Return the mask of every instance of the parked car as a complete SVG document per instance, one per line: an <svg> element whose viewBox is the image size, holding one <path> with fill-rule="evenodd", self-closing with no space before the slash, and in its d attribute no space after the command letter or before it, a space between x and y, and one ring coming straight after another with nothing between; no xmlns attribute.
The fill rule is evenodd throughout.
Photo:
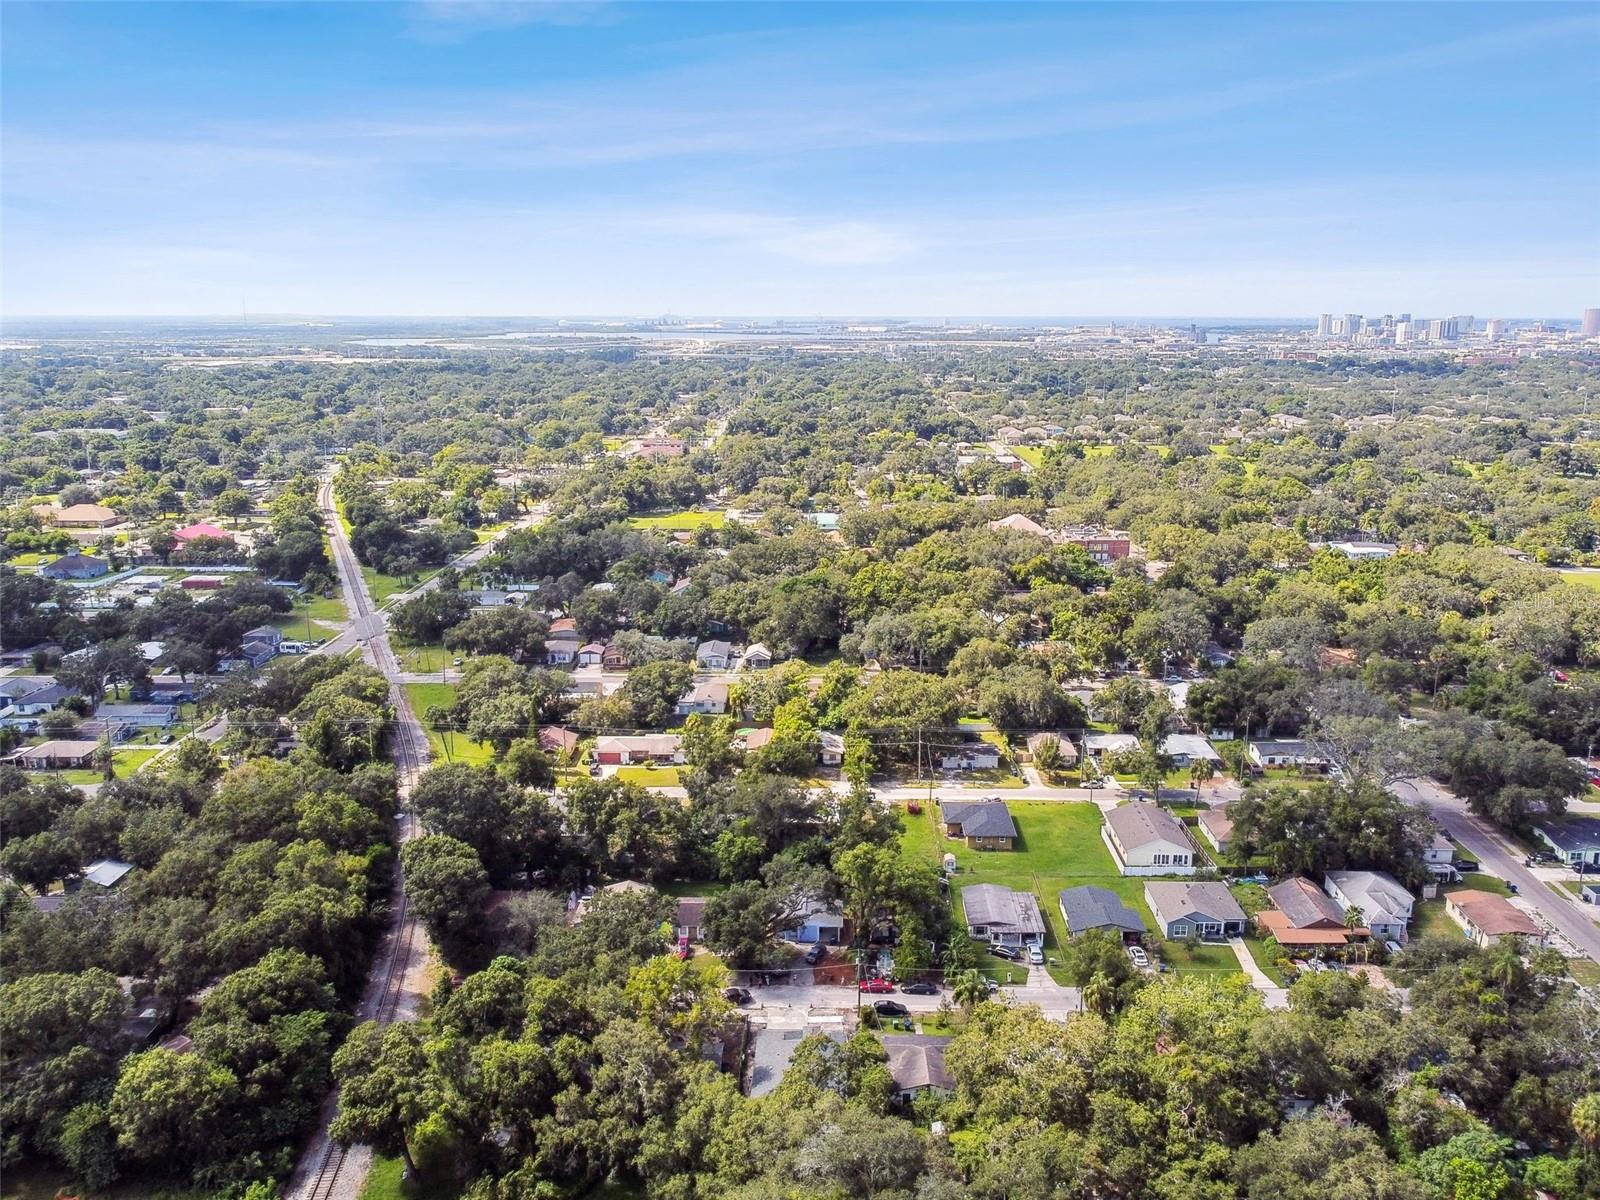
<svg viewBox="0 0 1600 1200"><path fill-rule="evenodd" d="M904 994L921 995L938 995L940 991L938 984L927 981L913 981L900 984L900 989Z"/></svg>
<svg viewBox="0 0 1600 1200"><path fill-rule="evenodd" d="M1468 859L1455 859L1452 865L1459 871L1477 871L1480 865L1477 861Z"/></svg>
<svg viewBox="0 0 1600 1200"><path fill-rule="evenodd" d="M860 991L872 994L885 994L894 992L894 986L889 980L879 977L873 977L860 981Z"/></svg>
<svg viewBox="0 0 1600 1200"><path fill-rule="evenodd" d="M887 1000L880 1000L873 1003L873 1009L879 1016L892 1017L901 1017L909 1015L909 1010L903 1003Z"/></svg>
<svg viewBox="0 0 1600 1200"><path fill-rule="evenodd" d="M1028 951L1028 962L1032 965L1044 965L1045 957L1042 948L1038 946L1031 946Z"/></svg>
<svg viewBox="0 0 1600 1200"><path fill-rule="evenodd" d="M1137 945L1131 945L1126 948L1128 956L1136 968L1145 969L1149 967L1149 957L1143 948Z"/></svg>
<svg viewBox="0 0 1600 1200"><path fill-rule="evenodd" d="M724 990L724 998L730 1002L742 1006L747 1005L753 1002L753 995L748 989L741 987L730 987Z"/></svg>
<svg viewBox="0 0 1600 1200"><path fill-rule="evenodd" d="M998 957L1011 961L1019 961L1022 956L1021 951L1014 947L996 944L989 947L989 952Z"/></svg>
<svg viewBox="0 0 1600 1200"><path fill-rule="evenodd" d="M820 943L816 943L807 950L804 956L804 960L807 964L815 966L827 957L827 947Z"/></svg>

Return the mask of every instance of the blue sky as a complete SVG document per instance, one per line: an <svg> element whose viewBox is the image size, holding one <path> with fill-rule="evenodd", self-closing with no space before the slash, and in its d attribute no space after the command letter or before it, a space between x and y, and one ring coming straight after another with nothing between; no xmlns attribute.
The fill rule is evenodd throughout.
<svg viewBox="0 0 1600 1200"><path fill-rule="evenodd" d="M1296 315L1347 311L1569 316L1600 301L1600 9L1588 4L655 5L445 2L411 3L4 4L0 203L4 312L19 314L393 313L398 314Z"/></svg>

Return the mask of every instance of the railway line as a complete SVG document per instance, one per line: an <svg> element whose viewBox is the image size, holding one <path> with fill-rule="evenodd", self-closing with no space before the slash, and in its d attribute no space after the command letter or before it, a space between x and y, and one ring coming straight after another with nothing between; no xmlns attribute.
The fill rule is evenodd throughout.
<svg viewBox="0 0 1600 1200"><path fill-rule="evenodd" d="M418 835L420 827L406 804L407 795L431 759L428 743L404 692L399 662L389 645L385 620L368 594L361 570L339 520L330 479L324 479L317 494L327 527L333 559L350 619L350 627L319 649L322 653L344 653L358 646L364 659L387 677L394 720L389 749L397 771L401 800L399 839L403 843ZM401 867L396 863L394 881L395 903L356 1016L384 1024L414 1016L406 1001L415 995L407 985L413 971L427 960L426 936L406 901ZM290 1200L358 1200L373 1159L369 1148L339 1146L328 1133L339 1108L336 1090L325 1100L317 1128L284 1192Z"/></svg>

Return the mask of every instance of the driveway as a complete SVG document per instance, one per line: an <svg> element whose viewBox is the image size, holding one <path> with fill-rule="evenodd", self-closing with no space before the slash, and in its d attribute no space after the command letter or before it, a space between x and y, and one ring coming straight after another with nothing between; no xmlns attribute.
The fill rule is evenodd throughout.
<svg viewBox="0 0 1600 1200"><path fill-rule="evenodd" d="M1266 1007L1270 1009L1288 1008L1288 989L1278 985L1258 966L1242 938L1230 937L1228 942L1249 982L1263 997Z"/></svg>

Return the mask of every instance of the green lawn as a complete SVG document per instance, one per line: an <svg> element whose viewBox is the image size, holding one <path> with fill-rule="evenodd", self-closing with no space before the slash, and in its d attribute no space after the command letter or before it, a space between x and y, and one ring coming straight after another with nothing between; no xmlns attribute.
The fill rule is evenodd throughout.
<svg viewBox="0 0 1600 1200"><path fill-rule="evenodd" d="M1281 972L1271 961L1268 954L1269 946L1268 940L1251 933L1244 938L1246 946L1257 967L1261 970L1279 986L1286 986L1286 982Z"/></svg>
<svg viewBox="0 0 1600 1200"><path fill-rule="evenodd" d="M677 898L686 897L709 897L725 891L730 884L723 881L695 880L678 880L655 886L663 894Z"/></svg>
<svg viewBox="0 0 1600 1200"><path fill-rule="evenodd" d="M348 621L348 613L342 598L314 596L309 603L297 603L292 612L274 617L270 624L292 640L314 640L335 635ZM311 624L309 635L307 628L308 617Z"/></svg>
<svg viewBox="0 0 1600 1200"><path fill-rule="evenodd" d="M438 644L426 645L414 645L394 639L393 647L403 669L410 672L425 673L439 672L451 666L458 655Z"/></svg>
<svg viewBox="0 0 1600 1200"><path fill-rule="evenodd" d="M952 885L957 892L975 883L993 883L1035 893L1050 930L1046 941L1046 958L1058 958L1068 935L1059 909L1058 892L1068 887L1091 884L1114 891L1154 929L1154 921L1143 899L1144 879L1118 874L1100 835L1102 820L1098 807L1085 802L1009 801L1008 805L1019 831L1018 848L1010 852L971 850L959 841L943 837L936 806L925 805L922 815L906 815L901 851L909 858L939 864L946 852L956 855L958 870ZM1201 954L1192 964L1179 962L1175 968L1240 970L1229 948L1221 946L1223 957ZM1058 966L1048 967L1057 982L1068 982ZM1002 959L994 963L1009 967Z"/></svg>
<svg viewBox="0 0 1600 1200"><path fill-rule="evenodd" d="M1236 955L1228 944L1209 942L1198 944L1192 948L1180 941L1169 941L1164 944L1163 953L1171 970L1178 974L1235 974L1241 971Z"/></svg>
<svg viewBox="0 0 1600 1200"><path fill-rule="evenodd" d="M459 1186L450 1182L431 1182L419 1185L406 1183L403 1178L404 1162L400 1158L375 1155L360 1195L360 1200L451 1200L460 1194Z"/></svg>
<svg viewBox="0 0 1600 1200"><path fill-rule="evenodd" d="M1585 958L1567 959L1568 972L1575 982L1584 987L1600 987L1600 964L1590 959Z"/></svg>
<svg viewBox="0 0 1600 1200"><path fill-rule="evenodd" d="M1466 936L1462 928L1446 913L1442 898L1429 901L1420 901L1414 906L1411 932L1413 937L1437 936L1463 938Z"/></svg>
<svg viewBox="0 0 1600 1200"><path fill-rule="evenodd" d="M644 766L622 766L617 769L616 775L620 780L646 786L659 787L679 786L681 782L680 768L673 766Z"/></svg>
<svg viewBox="0 0 1600 1200"><path fill-rule="evenodd" d="M369 566L361 566L361 574L373 603L381 606L392 597L398 593L404 592L425 582L440 570L440 567L432 567L422 571L409 580L381 573Z"/></svg>
<svg viewBox="0 0 1600 1200"><path fill-rule="evenodd" d="M406 694L417 717L423 724L429 744L432 757L435 762L462 762L477 764L492 762L494 758L492 747L473 741L462 733L444 733L427 727L426 714L429 707L451 707L455 701L455 686L447 683L412 683L403 685Z"/></svg>
<svg viewBox="0 0 1600 1200"><path fill-rule="evenodd" d="M1445 885L1440 892L1455 890L1473 890L1490 892L1503 896L1509 896L1510 892L1504 881L1482 871L1462 872L1462 877L1459 883Z"/></svg>
<svg viewBox="0 0 1600 1200"><path fill-rule="evenodd" d="M1569 584L1600 591L1600 571L1563 571L1558 573L1561 579Z"/></svg>
<svg viewBox="0 0 1600 1200"><path fill-rule="evenodd" d="M669 513L629 517L628 524L637 529L653 529L669 532L707 527L719 529L725 525L726 515L722 510L681 510Z"/></svg>
<svg viewBox="0 0 1600 1200"><path fill-rule="evenodd" d="M1011 453L1034 468L1039 468L1043 466L1044 458L1044 448L1036 446L1017 445L1008 448Z"/></svg>

